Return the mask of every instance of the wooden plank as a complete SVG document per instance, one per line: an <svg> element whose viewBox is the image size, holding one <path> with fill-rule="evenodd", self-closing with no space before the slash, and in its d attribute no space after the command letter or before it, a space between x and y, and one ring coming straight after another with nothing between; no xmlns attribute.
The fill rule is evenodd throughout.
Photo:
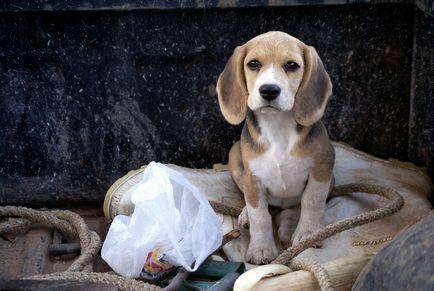
<svg viewBox="0 0 434 291"><path fill-rule="evenodd" d="M325 263L323 265L329 276L334 290L339 291L351 290L351 288L360 272L363 268L370 258L370 256L361 256L359 257L346 257ZM278 290L272 288L280 288L279 290L284 290L300 291L307 290L312 291L316 290L320 291L317 279L313 275L313 274L307 271L302 270L275 277L262 280L252 289L255 290Z"/></svg>
<svg viewBox="0 0 434 291"><path fill-rule="evenodd" d="M116 291L120 289L113 285L109 285L103 284L80 282L68 281L60 281L38 280L0 280L0 290L16 290L51 291L83 290L90 291Z"/></svg>

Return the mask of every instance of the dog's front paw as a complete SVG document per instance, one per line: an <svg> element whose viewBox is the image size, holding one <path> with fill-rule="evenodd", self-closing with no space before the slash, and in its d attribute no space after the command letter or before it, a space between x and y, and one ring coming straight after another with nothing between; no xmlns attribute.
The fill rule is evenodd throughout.
<svg viewBox="0 0 434 291"><path fill-rule="evenodd" d="M249 229L250 223L249 225L249 220L248 215L247 206L244 206L244 207L241 212L239 216L238 217L238 224L242 227L246 229Z"/></svg>
<svg viewBox="0 0 434 291"><path fill-rule="evenodd" d="M246 254L246 259L249 263L257 265L266 264L270 262L276 258L278 254L278 252L277 248L273 242L270 243L266 243L262 244L256 243L250 243Z"/></svg>
<svg viewBox="0 0 434 291"><path fill-rule="evenodd" d="M303 239L319 231L323 228L323 226L319 224L301 224L299 223L295 231L292 236L292 245L296 244ZM323 246L321 241L317 243L316 242L315 247L319 247Z"/></svg>

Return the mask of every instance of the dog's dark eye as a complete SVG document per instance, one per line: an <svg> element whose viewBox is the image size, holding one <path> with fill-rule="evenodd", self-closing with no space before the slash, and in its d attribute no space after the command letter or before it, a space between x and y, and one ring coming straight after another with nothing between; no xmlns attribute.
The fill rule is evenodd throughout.
<svg viewBox="0 0 434 291"><path fill-rule="evenodd" d="M255 70L259 70L261 68L262 64L257 60L253 60L249 62L248 61L247 66L250 68L248 69Z"/></svg>
<svg viewBox="0 0 434 291"><path fill-rule="evenodd" d="M284 65L284 70L287 72L292 72L298 69L299 67L300 66L296 63L292 61L289 62Z"/></svg>

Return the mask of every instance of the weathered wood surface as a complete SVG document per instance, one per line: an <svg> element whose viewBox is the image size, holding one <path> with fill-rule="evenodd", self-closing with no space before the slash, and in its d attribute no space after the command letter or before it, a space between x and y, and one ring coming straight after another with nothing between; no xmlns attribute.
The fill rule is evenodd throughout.
<svg viewBox="0 0 434 291"><path fill-rule="evenodd" d="M350 290L360 272L369 260L370 256L359 256L357 257L346 257L325 263L323 266L327 272L330 278L330 280L335 291L343 291ZM280 290L303 291L307 290L312 291L320 290L320 287L316 278L308 271L301 270L299 271L293 272L280 276L262 280L256 284L252 291L269 290Z"/></svg>
<svg viewBox="0 0 434 291"><path fill-rule="evenodd" d="M115 291L120 290L116 287L111 285L91 283L77 282L67 281L29 280L0 280L0 290L19 290L50 291L60 291L75 290L98 291Z"/></svg>

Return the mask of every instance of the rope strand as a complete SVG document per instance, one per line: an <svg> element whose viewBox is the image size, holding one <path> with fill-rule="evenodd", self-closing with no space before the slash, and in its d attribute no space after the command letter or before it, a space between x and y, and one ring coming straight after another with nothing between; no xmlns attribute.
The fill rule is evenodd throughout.
<svg viewBox="0 0 434 291"><path fill-rule="evenodd" d="M328 225L321 230L301 240L295 245L290 247L277 257L272 263L277 264L287 264L296 256L306 249L315 246L317 242L322 241L336 234L352 228L378 220L391 215L399 211L404 206L404 200L398 192L392 189L377 185L363 184L346 184L348 185L339 186L333 189L333 196L339 196L350 193L360 192L380 195L390 200L390 202L384 207L341 220Z"/></svg>
<svg viewBox="0 0 434 291"><path fill-rule="evenodd" d="M0 224L0 234L14 230L22 230L24 225L39 222L61 230L66 236L73 237L78 235L81 246L81 255L69 266L68 271L30 277L24 279L57 280L70 280L84 282L91 282L114 285L123 290L143 290L150 291L161 290L160 287L140 281L112 274L104 273L85 272L86 267L90 265L100 249L101 243L99 236L94 232L90 230L84 220L75 212L58 210L54 211L41 211L23 207L3 206L0 210L0 217L16 217L25 218L23 223L4 222ZM332 197L357 192L361 192L380 195L391 201L387 205L378 209L347 218L328 225L321 230L303 239L295 245L290 247L277 257L272 263L289 265L294 270L302 269L312 272L319 283L321 290L326 291L331 291L333 288L326 270L321 265L314 261L303 259L293 259L301 252L321 241L346 230L387 217L399 211L404 206L404 200L398 192L392 189L377 185L363 184L349 184L333 188ZM215 201L209 201L214 210L225 215L237 217L241 212L241 208L229 206Z"/></svg>
<svg viewBox="0 0 434 291"><path fill-rule="evenodd" d="M334 289L332 286L331 281L327 272L320 264L313 260L307 259L300 259L294 258L291 262L289 266L292 271L303 270L305 270L311 272L317 280L322 291L333 291Z"/></svg>

